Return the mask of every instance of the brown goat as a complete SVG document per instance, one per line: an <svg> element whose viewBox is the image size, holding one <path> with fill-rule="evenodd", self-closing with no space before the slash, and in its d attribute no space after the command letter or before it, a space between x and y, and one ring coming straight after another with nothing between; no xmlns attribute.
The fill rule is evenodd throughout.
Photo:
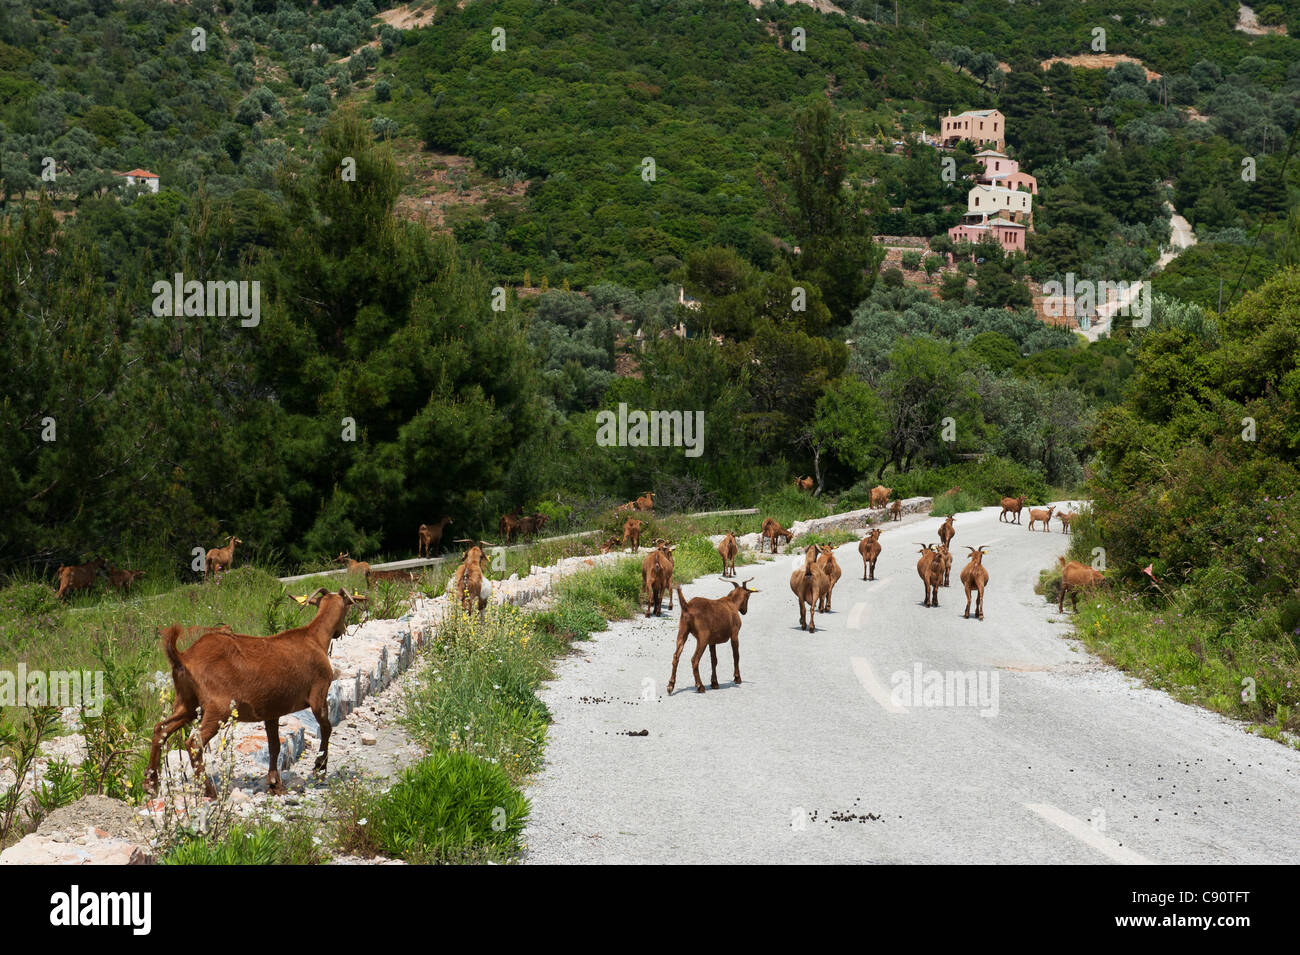
<svg viewBox="0 0 1300 955"><path fill-rule="evenodd" d="M136 571L125 569L109 569L109 585L120 592L125 593L129 592L135 581L145 576L145 571L141 570Z"/></svg>
<svg viewBox="0 0 1300 955"><path fill-rule="evenodd" d="M939 556L942 567L943 577L942 586L947 587L950 585L950 572L953 560L949 547L946 544L942 543L936 547L936 552Z"/></svg>
<svg viewBox="0 0 1300 955"><path fill-rule="evenodd" d="M57 599L65 599L71 592L90 589L97 578L106 566L105 558L99 557L89 562L81 565L70 565L60 566L57 571L57 577L59 584L56 594Z"/></svg>
<svg viewBox="0 0 1300 955"><path fill-rule="evenodd" d="M902 501L896 500L890 506L891 520L896 521L901 521L902 515Z"/></svg>
<svg viewBox="0 0 1300 955"><path fill-rule="evenodd" d="M636 510L637 500L632 500L620 505L615 508L615 512L630 512Z"/></svg>
<svg viewBox="0 0 1300 955"><path fill-rule="evenodd" d="M206 580L211 573L214 577L221 571L228 571L233 565L235 546L244 542L232 534L226 547L210 549L205 554L204 579Z"/></svg>
<svg viewBox="0 0 1300 955"><path fill-rule="evenodd" d="M604 541L600 548L600 553L605 554L621 548L621 539L617 536L611 536Z"/></svg>
<svg viewBox="0 0 1300 955"><path fill-rule="evenodd" d="M452 575L445 589L445 593L449 595L454 594L457 601L467 614L476 608L482 617L492 595L492 582L484 572L483 565L486 557L484 548L490 546L483 542L478 542L469 548L462 563Z"/></svg>
<svg viewBox="0 0 1300 955"><path fill-rule="evenodd" d="M672 611L672 578L674 567L672 555L673 549L666 540L657 540L654 548L642 561L642 576L643 592L647 599L646 617L651 616L652 606L654 616L662 616L662 599L666 592L669 602L668 609Z"/></svg>
<svg viewBox="0 0 1300 955"><path fill-rule="evenodd" d="M916 566L919 577L923 580L925 591L923 606L928 607L938 607L938 588L942 585L943 573L943 563L942 558L938 551L934 549L934 545L926 544L919 544L922 549Z"/></svg>
<svg viewBox="0 0 1300 955"><path fill-rule="evenodd" d="M762 530L760 542L760 554L764 551L765 546L764 542L770 540L773 554L777 553L777 539L782 537L787 545L792 541L794 535L773 518L764 518L762 525Z"/></svg>
<svg viewBox="0 0 1300 955"><path fill-rule="evenodd" d="M716 546L723 562L722 578L737 576L735 566L735 560L738 553L738 543L734 533L729 531L724 539Z"/></svg>
<svg viewBox="0 0 1300 955"><path fill-rule="evenodd" d="M1028 530L1033 531L1035 522L1040 522L1042 531L1045 532L1050 532L1050 522L1055 506L1054 504L1046 509L1030 509L1029 514L1030 518L1028 526Z"/></svg>
<svg viewBox="0 0 1300 955"><path fill-rule="evenodd" d="M822 597L822 602L818 612L831 612L831 605L833 590L836 584L842 575L842 570L835 559L832 545L820 545L819 550L818 565L827 578L827 585Z"/></svg>
<svg viewBox="0 0 1300 955"><path fill-rule="evenodd" d="M625 546L630 542L634 553L639 549L640 536L644 527L643 523L640 519L632 518L628 518L624 524L623 537L623 542Z"/></svg>
<svg viewBox="0 0 1300 955"><path fill-rule="evenodd" d="M179 653L176 643L186 630L176 624L162 630L164 650L169 661L176 694L172 715L155 726L146 779L147 791L156 793L161 752L170 736L202 714L197 741L193 736L186 745L197 776L203 779L208 796L216 797L216 791L203 768L203 750L235 707L238 722L263 722L270 754L267 782L272 792L284 791L279 769L279 718L309 707L320 728L320 752L313 771L322 776L326 770L331 727L327 703L328 690L334 675L328 652L331 641L343 634L349 608L365 598L352 595L341 587L337 594L322 588L305 601L319 608L310 623L265 638L232 633L228 628L210 628L187 650Z"/></svg>
<svg viewBox="0 0 1300 955"><path fill-rule="evenodd" d="M405 570L381 570L369 569L364 573L368 590L374 583L380 581L396 581L409 584L414 583L418 580L419 576L416 572Z"/></svg>
<svg viewBox="0 0 1300 955"><path fill-rule="evenodd" d="M814 485L814 479L810 476L805 477L796 477L796 485L799 490L810 493L813 491Z"/></svg>
<svg viewBox="0 0 1300 955"><path fill-rule="evenodd" d="M697 642L691 662L697 693L705 692L699 671L699 664L706 646L710 652L712 667L711 687L718 690L716 645L729 641L732 647L734 668L733 683L738 686L742 684L739 666L739 648L738 637L742 622L740 617L746 614L749 595L760 591L747 588L751 578L739 584L732 583L732 591L722 598L697 597L687 601L678 586L677 591L680 609L680 620L670 679L666 688L669 695L673 693L679 658L688 635L694 635Z"/></svg>
<svg viewBox="0 0 1300 955"><path fill-rule="evenodd" d="M805 551L805 566L794 571L790 578L790 586L799 603L800 623L801 628L815 634L815 612L828 585L827 577L817 562L819 554L817 545L809 545Z"/></svg>
<svg viewBox="0 0 1300 955"><path fill-rule="evenodd" d="M368 575L370 568L369 562L353 560L347 552L341 552L332 562L345 564L345 574L359 574L363 576Z"/></svg>
<svg viewBox="0 0 1300 955"><path fill-rule="evenodd" d="M938 535L940 542L946 546L950 546L951 539L955 536L955 529L953 525L955 515L948 515L945 521L938 530Z"/></svg>
<svg viewBox="0 0 1300 955"><path fill-rule="evenodd" d="M1105 583L1105 578L1102 572L1076 561L1067 562L1064 556L1057 558L1062 568L1062 577L1059 589L1058 612L1063 612L1063 604L1067 593L1071 596L1073 609L1077 614L1077 599L1080 591L1094 588Z"/></svg>
<svg viewBox="0 0 1300 955"><path fill-rule="evenodd" d="M518 519L517 530L519 538L531 538L539 532L550 519L546 514L535 513Z"/></svg>
<svg viewBox="0 0 1300 955"><path fill-rule="evenodd" d="M970 554L969 561L959 575L964 588L966 597L965 619L969 619L972 590L977 591L976 617L980 620L984 620L983 607L983 601L984 593L989 577L987 570L982 566L982 558L985 552L985 548L982 544L979 548L967 547Z"/></svg>
<svg viewBox="0 0 1300 955"><path fill-rule="evenodd" d="M1077 512L1070 511L1066 512L1064 511L1056 515L1057 520L1061 523L1061 532L1064 534L1069 534L1071 521L1077 516Z"/></svg>
<svg viewBox="0 0 1300 955"><path fill-rule="evenodd" d="M428 557L431 549L434 557L441 552L441 541L445 527L453 522L449 516L444 516L435 524L431 525L422 523L418 530L418 557Z"/></svg>
<svg viewBox="0 0 1300 955"><path fill-rule="evenodd" d="M864 573L863 580L874 580L874 571L877 560L882 550L882 546L879 542L880 532L879 528L874 528L859 543L858 548L864 562Z"/></svg>
<svg viewBox="0 0 1300 955"><path fill-rule="evenodd" d="M502 515L499 522L499 535L503 543L508 544L512 543L518 531L520 520L519 515L512 513Z"/></svg>
<svg viewBox="0 0 1300 955"><path fill-rule="evenodd" d="M652 511L654 508L654 492L646 491L635 500L636 509L640 511Z"/></svg>
<svg viewBox="0 0 1300 955"><path fill-rule="evenodd" d="M1011 523L1020 523L1020 517L1021 511L1028 500L1023 494L1015 498L1005 497L1001 498L1001 511L999 520ZM1014 516L1014 521L1007 518L1008 513Z"/></svg>
<svg viewBox="0 0 1300 955"><path fill-rule="evenodd" d="M892 489L879 485L871 489L871 505L873 508L878 507L883 507L888 503L892 493Z"/></svg>

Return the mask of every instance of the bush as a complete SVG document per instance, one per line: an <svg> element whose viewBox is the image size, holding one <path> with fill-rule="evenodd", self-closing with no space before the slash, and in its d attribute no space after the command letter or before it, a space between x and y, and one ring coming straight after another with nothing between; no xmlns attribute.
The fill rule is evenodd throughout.
<svg viewBox="0 0 1300 955"><path fill-rule="evenodd" d="M529 813L529 801L514 788L503 769L467 753L438 751L405 771L390 791L378 797L368 822L372 847L383 854L419 863L463 863L510 860L520 852L520 838Z"/></svg>
<svg viewBox="0 0 1300 955"><path fill-rule="evenodd" d="M886 287L899 288L904 285L904 276L902 270L895 267L892 267L884 270L881 274L882 281Z"/></svg>
<svg viewBox="0 0 1300 955"><path fill-rule="evenodd" d="M303 819L285 825L236 823L224 837L215 842L199 837L189 839L159 859L161 865L314 865L326 862L326 854L314 836L314 825Z"/></svg>
<svg viewBox="0 0 1300 955"><path fill-rule="evenodd" d="M901 256L902 268L911 271L915 271L920 268L922 260L922 253L918 250L905 250Z"/></svg>

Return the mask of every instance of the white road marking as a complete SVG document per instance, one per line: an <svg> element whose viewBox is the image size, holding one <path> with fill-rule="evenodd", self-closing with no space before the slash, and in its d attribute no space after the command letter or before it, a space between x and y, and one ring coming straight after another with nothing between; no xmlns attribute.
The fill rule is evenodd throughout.
<svg viewBox="0 0 1300 955"><path fill-rule="evenodd" d="M848 617L848 628L853 630L862 629L871 609L871 604L864 601L853 604ZM879 578L876 581L867 581L873 585L873 590L877 591L888 585L888 580Z"/></svg>
<svg viewBox="0 0 1300 955"><path fill-rule="evenodd" d="M1073 816L1050 804L1035 804L1025 803L1024 806L1037 814L1118 863L1134 865L1151 865L1152 861L1092 828L1088 823Z"/></svg>
<svg viewBox="0 0 1300 955"><path fill-rule="evenodd" d="M892 701L890 690L881 683L872 670L868 661L861 657L851 657L851 663L852 669L866 690L887 712L896 713L907 713L906 708Z"/></svg>

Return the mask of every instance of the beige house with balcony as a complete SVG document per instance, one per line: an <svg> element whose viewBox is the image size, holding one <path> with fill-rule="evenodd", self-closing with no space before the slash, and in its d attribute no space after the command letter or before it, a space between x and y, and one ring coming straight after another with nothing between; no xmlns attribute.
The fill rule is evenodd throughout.
<svg viewBox="0 0 1300 955"><path fill-rule="evenodd" d="M975 155L975 159L982 165L983 172L975 177L977 183L993 186L999 186L1010 189L1025 189L1036 196L1038 191L1036 178L1020 170L1018 161L1009 157L1004 153L992 150L985 150Z"/></svg>

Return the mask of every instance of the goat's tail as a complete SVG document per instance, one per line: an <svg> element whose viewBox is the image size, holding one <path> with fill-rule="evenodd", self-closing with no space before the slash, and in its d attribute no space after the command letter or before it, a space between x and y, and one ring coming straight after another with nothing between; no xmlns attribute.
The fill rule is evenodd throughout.
<svg viewBox="0 0 1300 955"><path fill-rule="evenodd" d="M1058 556L1058 561L1059 565L1063 568L1067 565L1067 559L1063 556Z"/></svg>
<svg viewBox="0 0 1300 955"><path fill-rule="evenodd" d="M673 588L675 591L680 605L684 612L686 604L686 599L682 592L680 584L674 584Z"/></svg>
<svg viewBox="0 0 1300 955"><path fill-rule="evenodd" d="M184 631L179 625L173 624L162 631L164 651L173 670L186 670L177 648L177 642Z"/></svg>

